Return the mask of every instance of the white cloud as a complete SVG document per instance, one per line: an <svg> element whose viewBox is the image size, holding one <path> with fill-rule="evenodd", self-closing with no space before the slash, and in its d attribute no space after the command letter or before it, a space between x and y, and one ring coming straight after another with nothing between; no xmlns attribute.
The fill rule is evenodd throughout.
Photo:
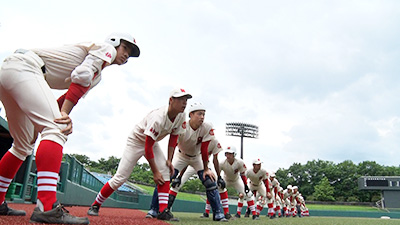
<svg viewBox="0 0 400 225"><path fill-rule="evenodd" d="M1 60L19 47L28 48L54 46L81 41L95 40L100 42L111 31L127 31L133 34L141 50L141 56L122 66L113 66L105 69L102 82L75 108L71 116L74 120L75 130L66 145L65 152L85 154L94 159L121 156L127 135L136 123L151 110L166 104L169 92L173 87L183 87L194 95L193 101L200 101L208 107L206 120L215 124L217 137L223 146L234 145L240 148L240 138L225 136L225 122L246 122L260 126L259 139L245 139L245 161L249 164L253 158L264 157L264 167L271 170L318 158L338 162L348 159L358 162L364 160L373 160L385 165L398 165L396 154L399 132L399 73L398 60L400 56L398 43L399 35L399 3L395 1L333 1L329 2L311 1L303 2L249 1L175 1L166 2L154 1L115 1L111 4L105 1L79 2L79 8L74 0L64 4L51 1L22 1L24 6L11 2L0 9L0 42L4 44L0 48Z"/></svg>

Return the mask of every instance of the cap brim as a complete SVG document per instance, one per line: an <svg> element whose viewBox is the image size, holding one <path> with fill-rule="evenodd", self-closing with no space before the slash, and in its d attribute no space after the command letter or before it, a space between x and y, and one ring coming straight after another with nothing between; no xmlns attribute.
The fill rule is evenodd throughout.
<svg viewBox="0 0 400 225"><path fill-rule="evenodd" d="M182 93L180 94L179 94L171 96L172 97L179 98L180 97L187 96L188 99L192 98L192 95L186 93Z"/></svg>
<svg viewBox="0 0 400 225"><path fill-rule="evenodd" d="M131 57L139 57L140 53L140 50L138 46L134 44L133 45L132 52L130 56Z"/></svg>

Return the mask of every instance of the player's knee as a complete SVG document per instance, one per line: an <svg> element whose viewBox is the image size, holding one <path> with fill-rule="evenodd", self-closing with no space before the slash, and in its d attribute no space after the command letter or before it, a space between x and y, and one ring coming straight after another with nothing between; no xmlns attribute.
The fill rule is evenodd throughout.
<svg viewBox="0 0 400 225"><path fill-rule="evenodd" d="M20 148L13 146L9 151L16 157L22 161L26 161L25 160L28 156L32 154L34 148L34 144L32 147L28 148Z"/></svg>
<svg viewBox="0 0 400 225"><path fill-rule="evenodd" d="M206 191L212 191L217 189L217 184L211 180L207 175L206 178L203 182L204 187L205 185Z"/></svg>

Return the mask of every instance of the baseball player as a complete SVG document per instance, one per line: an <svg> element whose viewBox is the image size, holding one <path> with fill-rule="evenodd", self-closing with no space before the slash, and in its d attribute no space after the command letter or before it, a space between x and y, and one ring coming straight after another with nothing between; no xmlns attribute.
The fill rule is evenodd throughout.
<svg viewBox="0 0 400 225"><path fill-rule="evenodd" d="M225 152L226 159L220 163L220 168L224 173L223 179L227 186L234 187L239 194L237 212L235 215L236 218L240 218L244 198L246 198L248 206L253 214L253 219L258 219L255 209L254 200L252 199L253 195L249 188L247 184L247 177L244 175L247 169L242 159L235 158L236 154L236 148L232 146L227 148ZM228 189L220 187L219 189L220 193L224 193L228 191L226 190Z"/></svg>
<svg viewBox="0 0 400 225"><path fill-rule="evenodd" d="M298 197L299 203L298 201L298 205L300 205L300 208L299 206L301 213L300 215L303 216L309 216L309 211L307 207L306 206L305 201L302 195L301 196L301 192Z"/></svg>
<svg viewBox="0 0 400 225"><path fill-rule="evenodd" d="M212 125L204 121L206 109L201 103L192 103L189 109L189 119L186 124L185 128L185 132L178 136L178 145L179 151L174 155L172 163L176 172L172 178L175 179L178 174L189 165L195 170L206 189L207 197L211 204L214 214L214 220L218 221L222 220L226 220L222 210L219 193L218 193L215 174L208 167L208 161L209 157L208 153L211 140L215 139ZM168 209L170 210L176 197L178 190L171 188L169 192Z"/></svg>
<svg viewBox="0 0 400 225"><path fill-rule="evenodd" d="M266 187L267 191L267 197L268 215L271 219L275 218L275 209L276 201L279 201L277 193L278 191L279 182L278 181L275 177L276 177L275 173L270 173L269 178L267 181Z"/></svg>
<svg viewBox="0 0 400 225"><path fill-rule="evenodd" d="M298 196L301 194L298 192L298 188L297 186L293 186L292 188L292 192L289 198L290 202L290 214L294 217L296 217L298 212L297 207L297 203L301 201L298 198Z"/></svg>
<svg viewBox="0 0 400 225"><path fill-rule="evenodd" d="M249 179L250 183L249 187L253 194L257 200L256 216L259 217L260 213L262 210L266 200L266 187L267 183L268 175L267 171L261 168L262 161L260 159L257 159L253 160L253 168L249 170L247 170L245 174L248 179Z"/></svg>
<svg viewBox="0 0 400 225"><path fill-rule="evenodd" d="M186 124L184 111L187 103L187 99L193 98L190 94L186 93L184 89L175 89L170 94L168 106L159 108L152 111L140 122L134 128L128 137L127 143L116 173L103 187L98 194L95 200L88 211L87 215L98 216L100 207L108 197L124 183L129 177L132 172L134 167L139 159L144 155L147 160L153 173L153 178L158 190L159 208L160 212L157 217L159 220L174 220L172 213L167 209L168 199L168 193L170 185L170 177L174 170L171 161L178 139L178 135L184 132ZM169 134L168 153L166 158L158 143Z"/></svg>
<svg viewBox="0 0 400 225"><path fill-rule="evenodd" d="M25 215L24 211L10 209L4 201L6 192L13 178L26 157L32 154L37 136L41 133L41 140L37 150L36 157L38 189L37 198L37 206L34 210L30 219L31 222L48 223L81 224L88 224L89 220L85 217L74 217L63 210L63 206L59 204L56 198L57 180L63 154L63 146L67 140L67 136L72 133L72 123L69 114L80 98L85 95L88 91L99 83L102 70L107 66L114 64L121 65L127 62L129 57L139 57L140 51L131 35L123 33L114 33L109 36L104 43L83 43L54 48L32 49L33 50L18 49L15 53L4 60L0 73L0 98L5 108L11 135L14 140L13 145L0 161L0 215ZM53 95L51 89L67 89L66 93L57 100Z"/></svg>
<svg viewBox="0 0 400 225"><path fill-rule="evenodd" d="M282 200L284 216L288 217L290 216L289 212L290 206L290 198L292 191L292 185L288 185L287 188L288 189L283 190L281 196L281 200Z"/></svg>
<svg viewBox="0 0 400 225"><path fill-rule="evenodd" d="M283 207L282 201L281 198L283 189L280 185L279 183L277 189L277 190L275 198L275 205L274 203L275 207L274 209L275 211L275 216L277 212L278 216L278 217L282 217L282 213L281 210Z"/></svg>
<svg viewBox="0 0 400 225"><path fill-rule="evenodd" d="M208 150L208 157L210 158L211 155L213 155L213 162L214 168L210 168L210 161L208 167L216 173L218 178L217 181L218 186L225 187L225 183L220 174L218 155L218 153L222 151L222 147L216 138L211 140ZM171 190L178 192L183 185L192 175L196 174L195 170L192 166L188 166L186 170L184 168L180 173L180 175L176 178L174 180L171 184L172 187ZM232 217L229 213L229 205L227 191L223 194L219 193L220 195L222 206L226 219L230 219ZM210 202L207 199L205 211L201 217L204 218L208 218L211 208Z"/></svg>

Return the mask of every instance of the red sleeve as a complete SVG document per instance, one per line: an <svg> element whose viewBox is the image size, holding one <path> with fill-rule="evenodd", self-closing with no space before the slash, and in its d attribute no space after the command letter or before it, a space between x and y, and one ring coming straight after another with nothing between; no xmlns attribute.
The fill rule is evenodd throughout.
<svg viewBox="0 0 400 225"><path fill-rule="evenodd" d="M153 146L155 142L155 140L153 140L150 136L146 136L145 143L145 157L146 159L150 159L154 158L153 147Z"/></svg>
<svg viewBox="0 0 400 225"><path fill-rule="evenodd" d="M175 148L177 144L178 136L179 135L172 135L171 133L169 140L169 142L168 146L171 147Z"/></svg>
<svg viewBox="0 0 400 225"><path fill-rule="evenodd" d="M247 186L247 177L245 175L241 175L241 178L245 185L246 184Z"/></svg>
<svg viewBox="0 0 400 225"><path fill-rule="evenodd" d="M60 110L61 110L63 104L67 93L63 94L65 95L60 96L57 100L58 105Z"/></svg>
<svg viewBox="0 0 400 225"><path fill-rule="evenodd" d="M208 160L208 148L210 141L205 141L207 142L202 142L201 147L201 153L203 162L209 161Z"/></svg>
<svg viewBox="0 0 400 225"><path fill-rule="evenodd" d="M269 185L269 180L268 179L264 180L264 182L266 187L266 191L269 192L270 192Z"/></svg>
<svg viewBox="0 0 400 225"><path fill-rule="evenodd" d="M70 101L76 105L80 98L89 90L90 86L86 87L83 86L75 83L71 83L69 88L66 94L65 99L66 99Z"/></svg>

